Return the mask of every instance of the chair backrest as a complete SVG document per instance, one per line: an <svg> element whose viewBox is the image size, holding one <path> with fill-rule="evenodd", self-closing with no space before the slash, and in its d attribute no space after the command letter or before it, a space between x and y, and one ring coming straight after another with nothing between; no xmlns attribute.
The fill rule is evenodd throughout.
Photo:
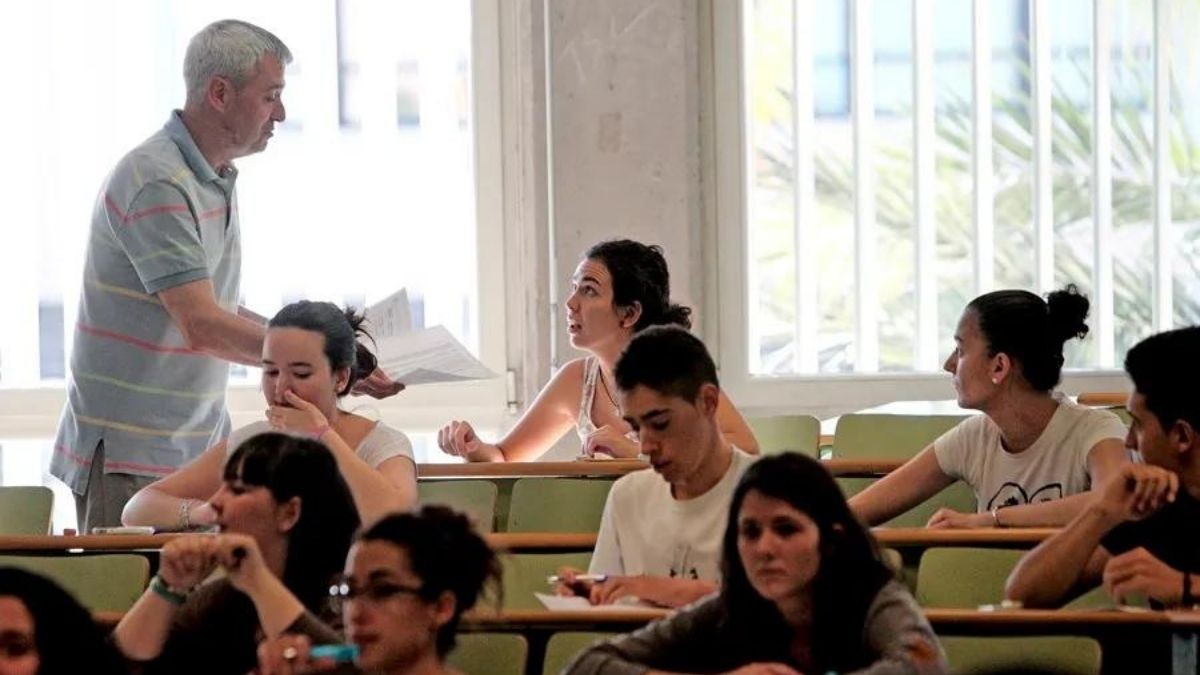
<svg viewBox="0 0 1200 675"><path fill-rule="evenodd" d="M916 595L919 604L924 607L973 609L986 604L999 604L1004 598L1004 587L1009 574L1025 551L1014 549L959 547L931 547L923 553L918 568Z"/></svg>
<svg viewBox="0 0 1200 675"><path fill-rule="evenodd" d="M0 490L0 535L45 535L50 532L53 503L53 493L50 488L43 486L2 486Z"/></svg>
<svg viewBox="0 0 1200 675"><path fill-rule="evenodd" d="M882 525L892 527L925 527L929 519L939 508L948 507L960 512L971 513L976 511L977 501L974 492L965 482L957 481L908 511L897 516ZM878 479L872 478L838 478L837 482L847 498L861 491Z"/></svg>
<svg viewBox="0 0 1200 675"><path fill-rule="evenodd" d="M610 638L617 633L593 632L557 632L551 636L547 642L541 675L558 675L563 672L575 656L598 641Z"/></svg>
<svg viewBox="0 0 1200 675"><path fill-rule="evenodd" d="M599 527L608 493L613 483L613 479L569 478L522 478L514 482L508 517L507 532L597 532Z"/></svg>
<svg viewBox="0 0 1200 675"><path fill-rule="evenodd" d="M835 431L832 457L852 459L907 459L914 456L943 433L962 421L968 415L910 415L863 413L845 414L839 418Z"/></svg>
<svg viewBox="0 0 1200 675"><path fill-rule="evenodd" d="M54 581L73 595L84 607L93 612L126 612L142 594L148 581L150 564L145 556L133 554L104 554L98 555L33 556L0 556L0 566L16 567L38 573Z"/></svg>
<svg viewBox="0 0 1200 675"><path fill-rule="evenodd" d="M480 532L494 532L497 495L498 489L494 482L487 480L468 480L446 479L444 480L425 480L418 483L419 502L423 505L430 504L438 504L445 505L467 514L473 521Z"/></svg>
<svg viewBox="0 0 1200 675"><path fill-rule="evenodd" d="M947 657L951 673L964 675L977 673L1003 672L1008 673L1035 672L1059 675L1099 675L1101 666L1102 654L1100 644L1093 638L1054 636L1028 637L954 637L939 638Z"/></svg>
<svg viewBox="0 0 1200 675"><path fill-rule="evenodd" d="M567 566L582 570L587 570L591 557L590 551L581 553L517 553L502 556L503 572L503 609L544 609L533 593L553 593L553 589L547 582L547 577L556 574L560 567Z"/></svg>
<svg viewBox="0 0 1200 675"><path fill-rule="evenodd" d="M777 454L787 451L795 451L815 458L819 452L820 422L816 417L809 415L782 415L770 417L746 419L758 442L760 454L764 455Z"/></svg>
<svg viewBox="0 0 1200 675"><path fill-rule="evenodd" d="M456 637L456 646L447 658L449 664L466 675L524 675L528 656L528 643L523 635L511 633L482 633L459 633Z"/></svg>

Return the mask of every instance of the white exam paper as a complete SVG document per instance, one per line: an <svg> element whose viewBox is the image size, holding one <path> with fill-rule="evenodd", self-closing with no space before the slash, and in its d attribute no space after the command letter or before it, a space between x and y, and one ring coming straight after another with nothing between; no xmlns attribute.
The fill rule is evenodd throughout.
<svg viewBox="0 0 1200 675"><path fill-rule="evenodd" d="M394 380L409 386L420 384L486 379L495 378L495 374L477 359L442 326L438 325L376 340L376 353L379 367Z"/></svg>
<svg viewBox="0 0 1200 675"><path fill-rule="evenodd" d="M402 289L369 307L365 311L369 331L373 338L378 340L395 336L408 332L412 330L411 310L406 289Z"/></svg>
<svg viewBox="0 0 1200 675"><path fill-rule="evenodd" d="M621 611L633 608L649 608L653 606L632 597L620 598L614 604L592 605L587 598L576 596L563 596L534 592L535 597L549 610L556 611Z"/></svg>

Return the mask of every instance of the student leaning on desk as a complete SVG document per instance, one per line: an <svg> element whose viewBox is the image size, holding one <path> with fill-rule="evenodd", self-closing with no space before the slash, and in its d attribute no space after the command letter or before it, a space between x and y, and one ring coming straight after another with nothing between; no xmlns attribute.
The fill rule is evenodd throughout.
<svg viewBox="0 0 1200 675"><path fill-rule="evenodd" d="M690 309L670 302L669 273L661 248L629 240L612 240L593 245L580 261L571 280L571 292L565 303L571 346L589 352L589 356L569 362L556 373L506 436L494 444L481 440L468 421L452 421L439 431L438 441L442 451L474 461L530 461L542 456L574 425L585 455L603 454L623 458L635 458L639 451L636 435L622 418L617 401L613 372L616 359L636 332L655 325L674 325L691 328ZM748 425L727 397L722 394L718 414L721 428L728 440L752 455L758 453L758 445Z"/></svg>
<svg viewBox="0 0 1200 675"><path fill-rule="evenodd" d="M262 354L262 390L268 406L267 419L238 429L185 467L137 492L124 508L123 521L126 525L147 525L169 530L212 525L217 517L209 501L221 485L221 471L231 453L245 440L272 429L320 439L334 454L340 474L347 481L362 519L368 523L389 512L412 507L416 502L416 469L408 436L384 424L340 409L339 399L349 393L359 380L376 371L375 358L358 337L368 337L362 327L362 317L326 302L299 301L283 307L268 323Z"/></svg>
<svg viewBox="0 0 1200 675"><path fill-rule="evenodd" d="M945 370L952 374L959 406L984 412L968 418L937 439L908 462L850 499L851 508L869 525L878 525L930 498L958 479L967 482L976 494L977 512L962 513L943 507L928 522L929 527L965 528L1049 526L1066 524L1088 501L1086 491L1115 475L1128 460L1121 443L1126 428L1112 412L1081 407L1053 390L1062 376L1064 342L1087 334L1088 301L1070 284L1064 289L1050 293L1047 300L1024 290L995 291L975 298L965 309L955 331L956 348L945 361Z"/></svg>
<svg viewBox="0 0 1200 675"><path fill-rule="evenodd" d="M1007 594L1029 606L1055 606L1077 593L1102 583L1117 602L1124 602L1132 596L1143 596L1160 605L1192 608L1200 596L1200 397L1196 388L1200 378L1200 326L1156 334L1133 347L1126 356L1125 368L1135 387L1127 403L1133 421L1125 443L1146 463L1128 464L1095 494L1090 504L1069 525L1025 556L1008 579Z"/></svg>

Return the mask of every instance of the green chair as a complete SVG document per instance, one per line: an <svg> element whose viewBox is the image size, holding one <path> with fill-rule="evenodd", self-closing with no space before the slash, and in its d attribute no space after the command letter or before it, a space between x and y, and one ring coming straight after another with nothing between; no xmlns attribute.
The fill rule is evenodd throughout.
<svg viewBox="0 0 1200 675"><path fill-rule="evenodd" d="M559 632L552 635L547 642L545 655L542 670L542 675L560 675L565 669L578 654L598 641L607 639L617 634L600 632Z"/></svg>
<svg viewBox="0 0 1200 675"><path fill-rule="evenodd" d="M73 595L89 611L126 612L142 594L148 581L150 567L146 556L131 554L105 554L98 555L36 556L0 556L0 567L15 567L38 573L56 582Z"/></svg>
<svg viewBox="0 0 1200 675"><path fill-rule="evenodd" d="M507 525L507 532L597 532L599 527L608 493L613 483L613 479L567 478L523 478L516 481L513 486Z"/></svg>
<svg viewBox="0 0 1200 675"><path fill-rule="evenodd" d="M43 486L0 486L0 535L45 535L50 532L53 503L53 494L50 488Z"/></svg>
<svg viewBox="0 0 1200 675"><path fill-rule="evenodd" d="M841 416L837 422L833 444L833 457L841 459L908 459L914 456L943 433L961 422L968 415L907 415L864 413L854 413Z"/></svg>
<svg viewBox="0 0 1200 675"><path fill-rule="evenodd" d="M924 551L919 563L916 587L916 599L922 607L974 609L982 605L1000 603L1004 598L1004 588L1008 576L1025 551L1016 549L959 547L932 547Z"/></svg>
<svg viewBox="0 0 1200 675"><path fill-rule="evenodd" d="M419 501L422 505L437 504L445 505L468 514L481 532L493 532L495 527L495 517L498 489L494 482L487 480L471 480L441 479L419 481L418 486Z"/></svg>
<svg viewBox="0 0 1200 675"><path fill-rule="evenodd" d="M1096 640L1084 637L1049 636L1031 637L954 637L939 637L952 673L964 675L985 672L1051 672L1057 675L1099 675L1101 666L1101 646Z"/></svg>
<svg viewBox="0 0 1200 675"><path fill-rule="evenodd" d="M556 574L560 567L567 566L586 571L590 563L591 553L583 553L519 553L502 556L503 574L503 609L512 610L543 609L543 605L535 598L534 593L553 593L553 588L547 581L547 577Z"/></svg>
<svg viewBox="0 0 1200 675"><path fill-rule="evenodd" d="M815 458L819 450L820 424L818 419L810 415L783 415L771 417L747 419L747 422L758 442L760 454L765 455L777 454L787 451L795 451Z"/></svg>
<svg viewBox="0 0 1200 675"><path fill-rule="evenodd" d="M456 646L447 659L449 664L466 675L524 675L528 656L528 644L524 636L511 633L483 633L459 633L456 637Z"/></svg>

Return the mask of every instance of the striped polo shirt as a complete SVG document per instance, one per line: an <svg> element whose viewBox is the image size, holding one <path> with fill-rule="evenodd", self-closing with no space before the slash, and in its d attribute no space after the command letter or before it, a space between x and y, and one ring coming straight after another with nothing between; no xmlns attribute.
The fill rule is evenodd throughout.
<svg viewBox="0 0 1200 675"><path fill-rule="evenodd" d="M224 400L230 363L189 349L182 335L155 293L206 277L211 280L220 307L237 312L240 276L240 237L235 190L236 169L229 167L219 175L201 154L178 113L174 111L163 128L122 158L105 182L97 198L92 218L68 384L68 400L60 421L50 470L79 494L83 494L96 445L104 441L104 472L157 477L170 473L228 435L230 424Z"/></svg>

